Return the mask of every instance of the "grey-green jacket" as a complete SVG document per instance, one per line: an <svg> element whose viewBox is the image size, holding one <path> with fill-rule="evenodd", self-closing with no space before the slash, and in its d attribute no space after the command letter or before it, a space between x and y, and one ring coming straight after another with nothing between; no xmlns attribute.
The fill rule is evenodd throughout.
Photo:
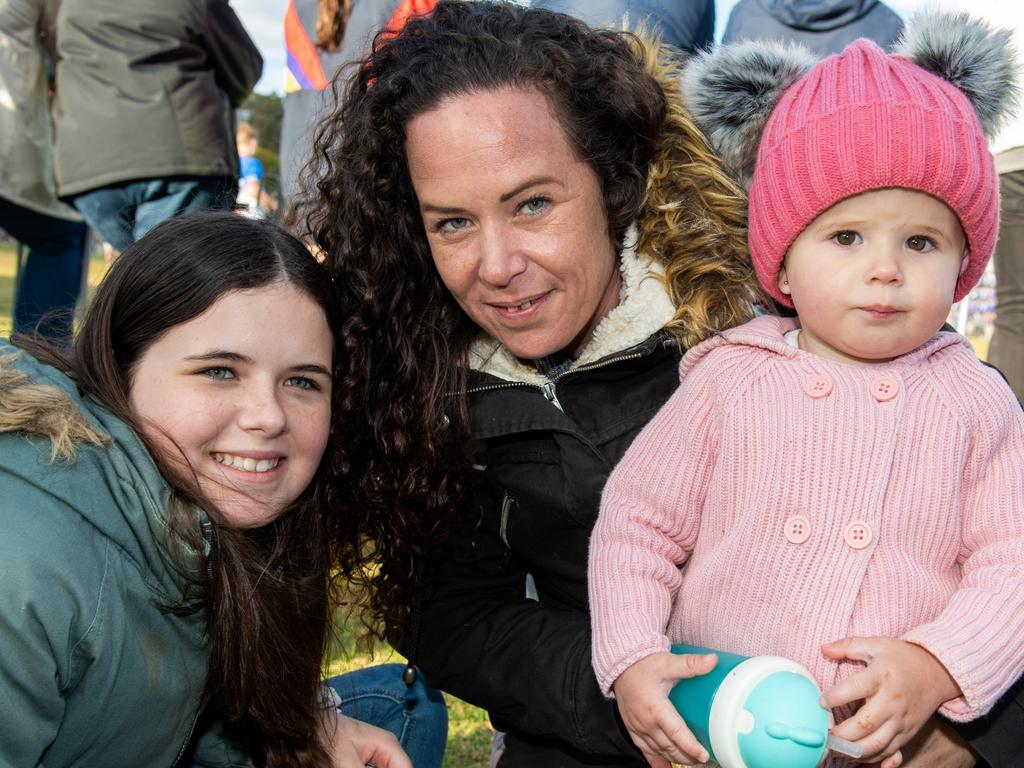
<svg viewBox="0 0 1024 768"><path fill-rule="evenodd" d="M0 4L0 93L5 97L0 99L0 198L44 215L72 221L81 220L79 215L73 208L57 200L53 164L53 138L46 72L47 57L52 55L52 17L57 5L56 0L3 0Z"/></svg>
<svg viewBox="0 0 1024 768"><path fill-rule="evenodd" d="M226 0L61 0L56 20L57 61L55 166L59 193L63 198L115 183L173 176L238 176L232 109L246 98L262 73L262 57Z"/></svg>
<svg viewBox="0 0 1024 768"><path fill-rule="evenodd" d="M0 340L0 642L0 768L48 767L171 768L191 736L207 670L204 615L174 616L160 607L180 600L179 580L166 555L166 511L169 489L138 436L110 412L81 396L68 378Z"/></svg>

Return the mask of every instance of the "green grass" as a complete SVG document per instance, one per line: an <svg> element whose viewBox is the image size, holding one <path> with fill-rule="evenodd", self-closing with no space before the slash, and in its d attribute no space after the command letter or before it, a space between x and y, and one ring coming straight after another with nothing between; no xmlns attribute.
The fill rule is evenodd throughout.
<svg viewBox="0 0 1024 768"><path fill-rule="evenodd" d="M0 242L0 336L6 337L10 335L12 309L13 305L16 250L15 246L9 242Z"/></svg>
<svg viewBox="0 0 1024 768"><path fill-rule="evenodd" d="M451 696L445 696L449 710L449 736L443 768L478 768L486 765L489 756L492 731L483 711ZM393 661L405 662L391 647L380 645L372 655L347 626L341 626L336 642L332 646L327 666L329 674L336 674L365 666ZM10 332L16 268L16 246L9 242L0 242L0 336L8 336ZM90 260L89 295L107 268L101 254L95 254ZM350 620L347 625L355 625Z"/></svg>

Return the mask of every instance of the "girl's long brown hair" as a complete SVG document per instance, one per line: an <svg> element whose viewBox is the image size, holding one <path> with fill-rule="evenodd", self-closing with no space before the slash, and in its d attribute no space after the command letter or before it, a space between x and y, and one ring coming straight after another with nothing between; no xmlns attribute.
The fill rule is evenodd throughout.
<svg viewBox="0 0 1024 768"><path fill-rule="evenodd" d="M664 81L671 76L654 51L628 33L593 29L566 15L502 3L441 1L429 16L411 19L400 32L378 36L371 55L349 82L337 107L321 121L315 145L317 173L305 176L304 235L321 248L339 294L343 313L336 421L340 430L341 510L367 538L360 550L369 558L346 575L367 590L367 621L394 641L401 641L417 592L418 564L447 540L465 503L470 474L465 388L468 348L480 330L460 309L440 279L429 250L404 154L407 122L451 96L510 87L537 89L548 97L576 155L587 161L601 182L610 238L622 246L629 226L640 221L641 243L667 263L669 293L681 307L673 328L685 345L748 317L751 273L746 257L742 194L730 184L694 125L680 113L677 93Z"/></svg>
<svg viewBox="0 0 1024 768"><path fill-rule="evenodd" d="M331 511L333 485L327 482L335 450L333 437L310 487L275 522L255 531L234 530L221 522L215 508L203 501L192 478L184 477L150 445L156 465L171 488L167 550L170 561L182 576L182 595L168 597L167 608L177 613L206 610L209 644L209 670L205 699L212 712L242 726L266 752L268 765L308 768L331 765L321 740L321 671L331 625L330 578L333 554L349 531ZM134 368L147 349L168 330L203 313L224 293L284 282L304 292L323 309L333 329L336 325L336 306L328 275L301 243L276 226L227 213L172 218L124 250L97 289L69 355L43 345L39 340L19 339L19 345L71 375L83 393L95 399L141 434L142 415L131 411L129 396ZM212 548L195 572L185 568L183 554L207 549L198 509L205 508L212 522Z"/></svg>

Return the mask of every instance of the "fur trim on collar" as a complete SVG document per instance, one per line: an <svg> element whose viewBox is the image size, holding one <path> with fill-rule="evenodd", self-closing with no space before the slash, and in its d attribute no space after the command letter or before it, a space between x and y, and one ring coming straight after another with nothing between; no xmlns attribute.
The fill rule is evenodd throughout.
<svg viewBox="0 0 1024 768"><path fill-rule="evenodd" d="M51 462L58 460L71 461L75 457L75 444L82 443L100 447L110 442L110 438L94 428L79 410L66 392L56 386L38 383L12 365L20 353L0 357L0 433L19 431L49 439L51 444Z"/></svg>
<svg viewBox="0 0 1024 768"><path fill-rule="evenodd" d="M664 327L676 313L662 283L663 267L657 260L636 253L633 245L627 245L620 255L620 271L622 275L620 302L600 323L580 356L573 364L573 368L588 364L639 344ZM470 368L506 380L541 386L548 380L530 364L515 357L494 338L486 335L475 340L469 351ZM636 243L636 231L631 228L627 234L627 242Z"/></svg>

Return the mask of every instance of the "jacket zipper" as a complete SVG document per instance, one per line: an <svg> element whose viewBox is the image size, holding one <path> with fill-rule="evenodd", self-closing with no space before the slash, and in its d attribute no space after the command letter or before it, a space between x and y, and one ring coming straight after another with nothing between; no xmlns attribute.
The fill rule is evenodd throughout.
<svg viewBox="0 0 1024 768"><path fill-rule="evenodd" d="M555 381L547 381L541 388L545 398L561 411L565 412L557 397L555 390Z"/></svg>
<svg viewBox="0 0 1024 768"><path fill-rule="evenodd" d="M207 520L201 520L200 525L201 535L206 547L207 571L207 575L210 585L212 583L214 575L213 550L213 525ZM172 766L177 766L191 741L194 730L201 713L198 709L193 718L185 740L181 746Z"/></svg>
<svg viewBox="0 0 1024 768"><path fill-rule="evenodd" d="M502 499L501 506L499 530L499 537L505 546L510 549L507 534L507 528L511 511L516 501L505 491Z"/></svg>
<svg viewBox="0 0 1024 768"><path fill-rule="evenodd" d="M561 380L576 373L589 371L624 361L642 358L646 353L637 352L614 357L568 370L542 385L538 385L520 381L480 386L467 389L466 394L473 394L488 391L520 387L527 387L539 389L544 395L546 399L557 407L564 411L556 396L555 387Z"/></svg>
<svg viewBox="0 0 1024 768"><path fill-rule="evenodd" d="M180 748L177 756L171 766L177 766L191 741L194 730L200 716L200 712L198 710L192 720L192 722L185 740Z"/></svg>

